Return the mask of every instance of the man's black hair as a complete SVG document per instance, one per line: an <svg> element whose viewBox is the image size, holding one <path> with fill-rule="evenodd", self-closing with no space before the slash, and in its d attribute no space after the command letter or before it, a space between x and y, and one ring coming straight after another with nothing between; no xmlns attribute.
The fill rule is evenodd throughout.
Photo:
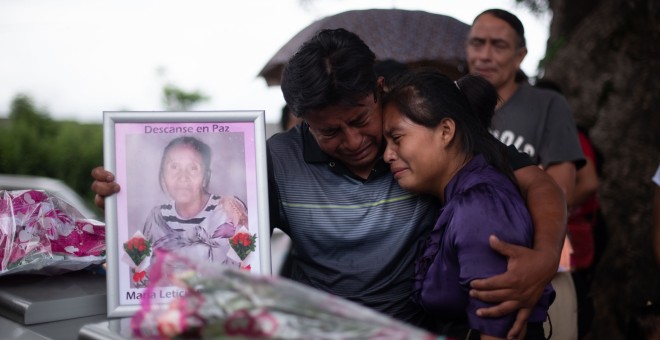
<svg viewBox="0 0 660 340"><path fill-rule="evenodd" d="M377 79L373 68L375 61L375 55L363 41L355 34L344 29L327 29L320 31L312 38L301 46L298 52L292 57L284 68L281 87L286 102L293 114L297 117L303 117L311 111L317 110L336 105L344 105L351 106L356 105L367 96L373 93L376 97Z"/></svg>
<svg viewBox="0 0 660 340"><path fill-rule="evenodd" d="M517 34L518 42L518 48L526 47L526 43L525 36L524 27L521 21L513 14L507 11L500 9L488 9L479 14L474 20L473 25L483 14L489 14L508 23L514 30Z"/></svg>

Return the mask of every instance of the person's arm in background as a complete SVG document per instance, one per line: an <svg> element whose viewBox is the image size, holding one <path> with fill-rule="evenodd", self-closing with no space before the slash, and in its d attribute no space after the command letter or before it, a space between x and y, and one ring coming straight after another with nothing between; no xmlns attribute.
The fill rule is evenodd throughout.
<svg viewBox="0 0 660 340"><path fill-rule="evenodd" d="M566 162L554 163L547 166L545 172L554 180L564 193L567 202L567 206L570 207L574 205L574 195L576 179L576 168L574 162Z"/></svg>
<svg viewBox="0 0 660 340"><path fill-rule="evenodd" d="M545 287L552 279L557 271L566 231L567 207L564 193L551 177L534 164L519 169L514 172L518 185L529 210L534 226L534 249L506 243L491 235L490 242L492 248L508 258L507 272L490 278L472 281L470 295L486 302L500 302L495 306L478 310L478 315L486 317L498 317L520 309L515 323L509 334L511 336L518 336L525 325L530 312L541 296Z"/></svg>
<svg viewBox="0 0 660 340"><path fill-rule="evenodd" d="M120 191L120 187L115 181L115 176L110 172L105 170L103 167L99 166L92 170L91 175L94 180L91 186L92 191L96 194L95 199L95 205L103 210L105 206L105 198Z"/></svg>
<svg viewBox="0 0 660 340"><path fill-rule="evenodd" d="M573 198L573 207L579 207L589 200L592 196L596 194L600 183L597 165L597 161L596 152L590 140L586 131L578 126L578 134L582 150L585 156L585 164L576 173L576 180Z"/></svg>
<svg viewBox="0 0 660 340"><path fill-rule="evenodd" d="M574 191L573 206L576 207L583 204L598 191L599 181L594 162L590 158L586 158L586 164L581 169L576 172L576 182Z"/></svg>

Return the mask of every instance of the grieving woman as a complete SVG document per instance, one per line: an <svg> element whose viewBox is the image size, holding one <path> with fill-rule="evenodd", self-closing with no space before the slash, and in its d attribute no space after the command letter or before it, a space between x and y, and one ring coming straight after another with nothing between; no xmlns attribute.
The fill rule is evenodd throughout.
<svg viewBox="0 0 660 340"><path fill-rule="evenodd" d="M477 76L466 76L455 83L439 72L423 70L410 73L396 82L384 100L384 132L387 143L384 157L400 186L410 191L435 196L443 204L439 216L416 262L415 285L412 298L424 308L427 314L428 328L438 333L463 339L504 339L516 318L515 312L499 318L485 318L477 315L476 310L490 305L468 295L471 281L504 273L507 268L507 259L490 248L489 243L490 234L508 242L532 248L533 227L529 213L519 192L503 146L487 130L498 99L495 89L484 79ZM547 309L555 294L549 284L528 319L526 339L544 339L542 323L546 319Z"/></svg>

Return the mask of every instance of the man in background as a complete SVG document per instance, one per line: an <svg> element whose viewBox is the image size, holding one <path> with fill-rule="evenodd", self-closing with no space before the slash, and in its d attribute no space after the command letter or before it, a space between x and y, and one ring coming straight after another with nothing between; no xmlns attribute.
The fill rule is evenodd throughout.
<svg viewBox="0 0 660 340"><path fill-rule="evenodd" d="M301 119L295 116L289 109L288 105L286 104L282 107L281 112L281 116L280 125L281 131L287 131L294 126L300 122L301 122Z"/></svg>

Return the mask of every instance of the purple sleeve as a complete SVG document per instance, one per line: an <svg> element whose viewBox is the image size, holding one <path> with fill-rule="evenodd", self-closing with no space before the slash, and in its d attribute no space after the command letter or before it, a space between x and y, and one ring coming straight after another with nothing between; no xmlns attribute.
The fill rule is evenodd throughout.
<svg viewBox="0 0 660 340"><path fill-rule="evenodd" d="M507 259L503 256L491 249L488 239L492 233L504 241L520 245L531 246L532 238L532 226L530 217L519 194L506 190L501 190L491 185L484 184L475 186L464 192L458 197L457 206L448 232L456 251L459 264L459 282L467 291L471 280L490 277L505 272L507 268ZM516 313L509 314L499 318L481 318L474 313L478 308L489 307L494 305L469 297L466 311L471 328L476 329L485 334L504 338L515 320Z"/></svg>

